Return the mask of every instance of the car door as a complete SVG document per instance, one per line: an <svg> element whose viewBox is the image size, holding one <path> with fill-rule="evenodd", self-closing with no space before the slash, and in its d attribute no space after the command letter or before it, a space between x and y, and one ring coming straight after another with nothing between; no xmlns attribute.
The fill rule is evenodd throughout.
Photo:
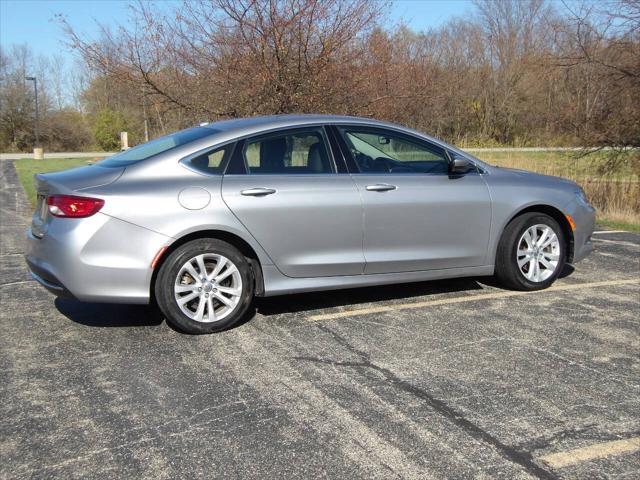
<svg viewBox="0 0 640 480"><path fill-rule="evenodd" d="M242 140L237 144L222 184L222 196L227 205L265 250L282 274L293 277L312 277L363 274L364 258L362 250L362 205L360 195L344 164L336 165L324 128L320 126L282 130Z"/></svg>
<svg viewBox="0 0 640 480"><path fill-rule="evenodd" d="M444 149L421 138L391 129L360 126L338 126L334 128L342 139L341 143L357 173L352 174L363 199L364 223L364 254L366 262L365 274L415 271L484 265L490 231L491 209L489 191L479 170L456 176L449 175L449 156Z"/></svg>

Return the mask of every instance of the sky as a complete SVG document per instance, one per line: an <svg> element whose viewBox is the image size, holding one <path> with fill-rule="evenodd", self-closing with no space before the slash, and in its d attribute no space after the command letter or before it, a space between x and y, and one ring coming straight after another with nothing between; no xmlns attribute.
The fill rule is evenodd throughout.
<svg viewBox="0 0 640 480"><path fill-rule="evenodd" d="M0 0L0 44L5 48L13 44L28 44L36 55L43 55L50 57L55 54L61 55L71 63L74 55L64 43L64 38L60 26L55 19L56 14L63 14L68 22L81 33L90 37L95 36L96 28L96 21L111 26L126 24L129 13L128 0ZM392 24L402 20L415 30L423 30L443 24L453 16L468 14L472 8L471 0L395 0L391 8L390 17L386 22ZM169 7L182 2L175 0L160 0L155 2L157 5Z"/></svg>

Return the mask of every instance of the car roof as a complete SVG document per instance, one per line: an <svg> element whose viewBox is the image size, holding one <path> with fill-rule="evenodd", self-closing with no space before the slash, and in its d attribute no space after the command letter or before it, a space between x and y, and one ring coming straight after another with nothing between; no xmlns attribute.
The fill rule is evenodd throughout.
<svg viewBox="0 0 640 480"><path fill-rule="evenodd" d="M217 131L234 132L239 135L291 126L293 127L314 124L326 124L353 123L392 127L397 128L406 129L406 127L376 120L369 118L350 116L315 114L280 114L282 115L259 116L217 121L217 122L206 124L205 127L213 129Z"/></svg>

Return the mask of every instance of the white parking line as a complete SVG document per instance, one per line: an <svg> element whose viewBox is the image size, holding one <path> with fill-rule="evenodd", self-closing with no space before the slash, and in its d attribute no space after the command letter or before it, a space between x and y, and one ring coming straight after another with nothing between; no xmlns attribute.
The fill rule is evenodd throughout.
<svg viewBox="0 0 640 480"><path fill-rule="evenodd" d="M553 468L560 468L573 465L579 463L615 455L625 454L640 451L640 437L634 437L628 439L611 441L593 445L568 451L556 453L538 457L538 459Z"/></svg>
<svg viewBox="0 0 640 480"><path fill-rule="evenodd" d="M591 288L632 284L640 284L639 279L628 279L626 280L617 280L597 282L591 282L575 284L555 285L545 290L532 292L512 291L502 291L493 293L441 299L409 303L388 305L366 308L349 310L332 313L313 315L307 318L309 321L323 321L362 315L410 309L415 309L433 306L445 305L522 296L550 292L580 290L586 288Z"/></svg>
<svg viewBox="0 0 640 480"><path fill-rule="evenodd" d="M597 242L604 243L634 247L640 247L640 244L624 241L611 240L599 238L595 239L592 239L592 241Z"/></svg>
<svg viewBox="0 0 640 480"><path fill-rule="evenodd" d="M593 235L605 234L624 233L629 233L631 232L620 230L606 230L604 231L595 231L594 230Z"/></svg>
<svg viewBox="0 0 640 480"><path fill-rule="evenodd" d="M36 283L35 280L31 279L33 280L27 280L11 282L0 284L0 287L4 287L17 285L29 283Z"/></svg>

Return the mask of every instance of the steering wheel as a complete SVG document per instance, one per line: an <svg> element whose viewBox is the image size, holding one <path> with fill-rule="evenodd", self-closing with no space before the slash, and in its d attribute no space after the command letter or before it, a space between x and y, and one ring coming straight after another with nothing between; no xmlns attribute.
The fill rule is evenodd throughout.
<svg viewBox="0 0 640 480"><path fill-rule="evenodd" d="M391 165L392 165L389 159L385 157L377 157L372 163L372 167L373 171L377 172L381 172L390 173L392 170Z"/></svg>
<svg viewBox="0 0 640 480"><path fill-rule="evenodd" d="M393 173L403 173L412 172L425 173L422 168L409 164L391 159L385 158L385 161L388 167L388 172Z"/></svg>
<svg viewBox="0 0 640 480"><path fill-rule="evenodd" d="M356 151L354 154L354 158L356 163L360 169L360 170L364 172L371 171L373 161L372 157L366 155Z"/></svg>

